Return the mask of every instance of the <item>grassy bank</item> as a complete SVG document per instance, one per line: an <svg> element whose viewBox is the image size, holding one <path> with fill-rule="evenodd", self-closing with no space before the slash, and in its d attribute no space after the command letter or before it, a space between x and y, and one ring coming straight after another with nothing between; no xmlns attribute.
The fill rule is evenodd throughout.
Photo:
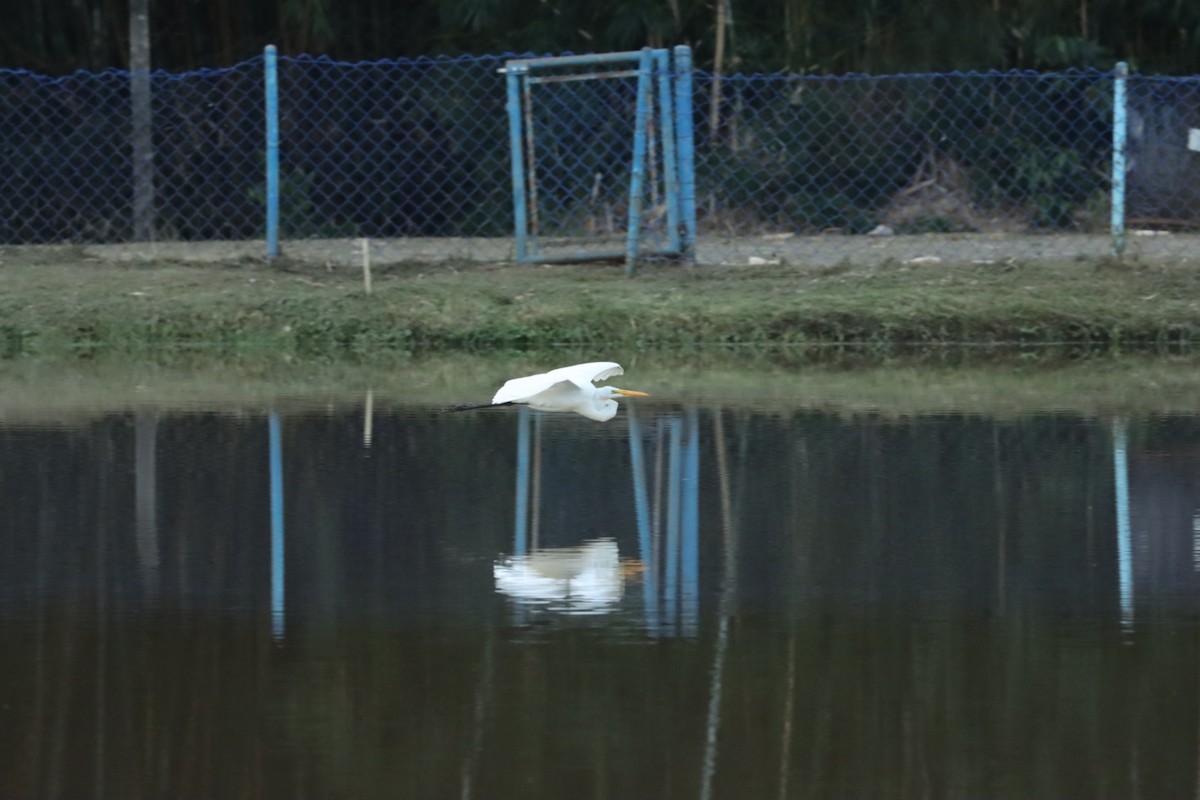
<svg viewBox="0 0 1200 800"><path fill-rule="evenodd" d="M0 265L0 353L7 357L196 348L221 354L261 349L307 357L474 350L523 349L570 345L629 351L702 345L1009 343L1055 342L1109 348L1143 345L1187 345L1200 334L1200 272L1184 264L1137 265L1106 261L855 266L849 263L818 269L789 266L698 268L646 267L632 280L617 266L531 266L468 264L391 265L376 268L373 295L366 296L356 270L301 263L111 263L85 259L68 247L4 253Z"/></svg>

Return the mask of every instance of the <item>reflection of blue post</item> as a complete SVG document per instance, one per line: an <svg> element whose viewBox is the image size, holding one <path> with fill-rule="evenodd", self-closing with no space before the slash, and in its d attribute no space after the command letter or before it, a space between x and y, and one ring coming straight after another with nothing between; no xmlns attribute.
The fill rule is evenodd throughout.
<svg viewBox="0 0 1200 800"><path fill-rule="evenodd" d="M526 406L520 405L518 413L517 469L516 496L516 513L514 543L514 554L518 556L527 554L528 546L530 480L530 412Z"/></svg>
<svg viewBox="0 0 1200 800"><path fill-rule="evenodd" d="M653 634L658 632L657 583L657 565L653 557L653 552L646 482L645 463L639 421L632 405L628 409L630 447L634 494L636 523L638 532L639 552L643 567L643 599L645 620L647 631Z"/></svg>
<svg viewBox="0 0 1200 800"><path fill-rule="evenodd" d="M681 522L682 567L681 608L682 631L683 635L695 635L697 631L699 595L699 449L699 430L698 415L695 410L689 410L686 417L687 427L686 452L683 473Z"/></svg>
<svg viewBox="0 0 1200 800"><path fill-rule="evenodd" d="M681 419L674 418L669 421L666 536L664 613L672 630L678 632L678 607L680 564L680 513L681 445Z"/></svg>
<svg viewBox="0 0 1200 800"><path fill-rule="evenodd" d="M284 529L282 455L280 421L278 415L274 410L269 413L269 450L271 529L271 585L272 633L277 638L282 637L284 632L285 612L284 597Z"/></svg>
<svg viewBox="0 0 1200 800"><path fill-rule="evenodd" d="M1127 454L1127 422L1122 419L1113 420L1113 451L1117 531L1118 579L1122 628L1130 629L1133 624L1133 590L1131 531L1129 500Z"/></svg>

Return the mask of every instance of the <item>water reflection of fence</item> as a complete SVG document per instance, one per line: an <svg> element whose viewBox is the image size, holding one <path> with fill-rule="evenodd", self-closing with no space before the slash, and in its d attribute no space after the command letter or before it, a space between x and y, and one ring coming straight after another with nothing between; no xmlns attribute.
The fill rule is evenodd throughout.
<svg viewBox="0 0 1200 800"><path fill-rule="evenodd" d="M284 551L283 466L280 419L277 412L271 411L268 418L269 434L270 498L271 518L271 600L272 634L277 638L282 638L285 628L285 593L284 582L285 566Z"/></svg>
<svg viewBox="0 0 1200 800"><path fill-rule="evenodd" d="M636 529L637 559L626 558L618 579L630 573L640 576L640 602L644 628L650 635L697 635L700 597L699 541L700 439L699 414L693 410L643 419L630 409L628 420L633 505L629 519ZM1153 551L1167 546L1150 519L1136 526L1137 509L1147 503L1130 484L1128 421L1117 418L1111 425L1116 583L1121 628L1134 630L1136 584L1150 577ZM143 415L134 420L135 452L136 553L146 593L152 600L157 592L160 568L157 496L157 417ZM539 534L541 488L543 416L521 408L517 436L516 503L513 555L521 557L556 549L542 547ZM270 526L270 600L272 636L284 636L285 601L284 459L280 415L273 411L267 416ZM578 549L580 555L615 554L615 548L592 546ZM369 442L370 413L364 415L364 446Z"/></svg>
<svg viewBox="0 0 1200 800"><path fill-rule="evenodd" d="M134 423L136 548L139 569L150 601L157 600L161 569L159 548L157 435L160 420L158 414L144 413L137 416ZM284 582L285 568L284 491L284 469L280 415L272 409L267 415L270 524L270 586L272 633L276 639L284 636L285 607Z"/></svg>
<svg viewBox="0 0 1200 800"><path fill-rule="evenodd" d="M641 600L645 629L653 635L696 635L699 609L699 420L694 409L681 414L656 416L646 423L630 408L628 419L635 520L641 575ZM1114 483L1116 579L1120 624L1125 631L1134 629L1135 568L1138 554L1134 552L1128 462L1128 425L1124 419L1112 423L1112 451ZM538 506L541 501L540 469L541 417L522 409L518 430L515 555L523 555L538 550Z"/></svg>
<svg viewBox="0 0 1200 800"><path fill-rule="evenodd" d="M243 719L225 710L243 707L268 711L271 724L295 722L289 731L319 729L324 751L353 752L356 765L393 764L395 738L375 736L393 729L394 711L415 709L411 741L426 742L429 719L445 719L446 730L460 732L463 774L481 786L505 762L506 776L518 771L507 766L541 741L543 720L533 714L499 726L501 704L489 705L500 691L540 693L546 672L528 665L562 666L577 655L577 639L562 637L539 648L510 647L502 630L483 620L487 629L453 641L449 650L419 635L409 639L390 616L386 632L369 639L371 658L354 649L360 620L316 632L306 625L305 600L321 593L308 580L303 559L322 544L309 512L313 506L355 508L365 502L351 482L306 499L306 471L313 465L313 448L305 445L319 439L304 430L315 423L301 415L263 414L238 422L254 434L238 452L228 442L194 430L190 439L179 437L180 419L141 411L132 429L122 416L85 434L72 434L71 451L55 450L29 464L16 445L4 452L9 467L1 476L10 488L10 508L30 504L32 497L43 510L37 526L16 524L22 517L10 517L7 582L23 593L2 598L11 603L25 594L39 605L26 627L6 619L17 645L37 638L38 664L45 664L44 680L39 676L38 701L25 705L14 702L10 717L42 732L44 745L30 752L10 747L7 774L28 760L35 776L67 775L94 756L98 776L105 764L128 763L146 786L188 785L177 773L229 781L257 769L259 781L274 780L270 759L244 755L262 753L253 735L241 736ZM737 569L736 551L730 546L723 560L706 558L707 575L722 591L720 613L707 616L704 638L685 651L704 657L712 645L706 686L699 670L665 669L647 648L615 647L605 653L613 673L636 676L647 692L668 688L660 716L682 732L661 761L672 763L672 776L701 769L690 756L702 744L688 736L704 712L694 706L708 696L701 789L691 795L723 797L750 759L759 758L756 773L802 786L833 786L828 773L810 774L799 767L833 754L842 758L848 770L874 766L896 785L926 766L920 754L938 751L948 729L963 732L963 741L944 758L947 768L934 779L939 787L956 776L973 775L981 752L1003 758L1010 752L1028 753L1028 764L1051 777L1020 785L1044 786L1072 772L1057 773L1054 758L1062 734L1072 748L1084 731L1083 757L1093 760L1098 775L1088 785L1104 788L1119 770L1104 766L1114 752L1128 753L1132 766L1162 757L1172 733L1162 733L1161 716L1145 714L1146 699L1179 709L1171 697L1187 696L1191 649L1185 638L1156 625L1152 615L1168 589L1167 601L1194 605L1196 565L1188 549L1194 545L1191 517L1199 497L1194 479L1200 454L1186 443L1164 436L1157 445L1146 435L1149 422L1137 419L1100 422L1070 418L1072 462L1087 473L1047 468L1021 470L1021 462L996 449L993 459L985 448L963 447L1026 485L1055 488L1058 482L1087 489L1060 495L1046 507L1030 492L1013 495L1029 527L1018 530L1006 540L1013 556L1012 586L1020 586L1018 571L1045 554L1021 549L1020 531L1028 530L1029 538L1083 537L1055 520L1040 524L1048 515L1089 512L1096 501L1096 550L1088 527L1088 560L1082 548L1046 551L1055 555L1049 568L1073 586L1075 573L1099 576L1080 583L1096 601L1039 620L1036 598L1010 604L1015 626L1002 618L984 619L966 642L938 619L898 634L892 619L877 620L865 628L840 624L832 634L822 611L835 608L807 595L799 616L786 629L757 630L750 615L738 626L731 623L737 593L730 588ZM635 547L657 565L649 593L645 585L627 598L637 612L648 593L647 613L667 608L668 554L672 513L679 527L677 571L683 585L689 505L699 488L699 437L693 413L633 417L628 421L634 495L613 510L612 525L629 527L631 555ZM238 472L212 494L198 494L197 507L232 501L232 488L269 470L270 481L255 479L249 528L222 527L214 548L206 551L193 530L176 523L176 504L182 499L172 481L183 465L212 469L213 453L237 452ZM747 489L754 485L742 470L725 471L720 415L700 414L708 448L704 453L708 519L729 518L730 496L733 508L749 509ZM223 610L233 589L251 588L237 596L236 607L256 609L253 632L185 607L185 616L140 614L144 598L161 579L168 607L182 590L170 582L185 572L202 598L216 598ZM770 547L777 562L791 561L777 581L795 586L814 573L794 568L801 559L850 553L857 540L817 524L813 550L778 550L770 537L772 525L744 540L746 575L756 575L755 548ZM257 611L271 598L272 619L278 624L283 594L283 490L286 476L291 591L285 659L264 656L273 626ZM1140 648L1115 657L1111 649L1093 652L1090 640L1080 647L1076 632L1060 630L1082 622L1090 633L1094 611L1104 610L1103 636L1119 621L1125 633L1132 632L1136 599L1137 637L1129 637ZM72 508L110 515L120 506L121 515L130 511L124 486L105 481L109 474L135 477L136 540L122 515L98 518L93 530ZM473 705L462 678L435 684L473 643L478 649L478 679ZM196 570L216 555L244 549L252 537L256 555L245 560L245 570L210 574ZM12 648L10 701L33 683L30 650ZM622 707L610 717L598 717L613 728L595 743L636 732L646 724ZM531 486L539 416L546 425L542 435L563 431L548 416L529 414L526 455ZM775 428L755 438L750 424L740 450L762 460L769 450L759 446L780 437ZM372 550L348 549L342 558L319 558L319 569L333 572L352 559L371 558ZM915 569L901 587L906 595L928 587L924 579L939 576ZM71 614L65 621L56 610L68 603L91 609L94 598L106 615ZM429 773L429 754L409 748L412 775ZM844 505L827 504L815 521L828 522L849 512ZM606 449L607 469L622 465L620 437ZM138 793L113 778L94 780L119 796ZM625 438L625 430L612 426L596 428L585 421L571 427ZM1048 734L1040 728L1048 707L1066 721ZM321 725L313 725L312 700L334 697L336 708L319 707ZM336 546L365 539L364 532L347 526ZM877 756L886 746L917 755L880 761ZM444 661L414 657L417 646L448 654ZM338 447L349 447L357 431L335 429ZM852 436L836 439L821 453L845 452ZM18 484L27 474L57 491L40 498L36 482ZM204 768L213 755L233 765L223 772ZM976 741L980 712L1000 739L981 733ZM714 552L718 529L708 528L705 555ZM862 686L874 690L870 709L862 714ZM370 696L365 725L354 697ZM394 480L397 461L373 462ZM328 763L312 768L315 782L328 778ZM153 747L147 747L143 720L153 720ZM546 481L547 508L557 499L554 482ZM943 531L938 544L953 545L957 531ZM606 765L621 763L609 751L596 750ZM905 728L904 742L877 732ZM413 551L411 540L396 550L400 562ZM815 440L810 421L797 425L798 432ZM65 794L52 791L7 792L13 796ZM880 468L882 480L895 481L898 470ZM136 563L144 586L124 571ZM476 559L465 566L476 589ZM1078 431L1086 433L1087 452L1078 450ZM422 677L441 688L436 702ZM39 433L39 439L64 438L59 431ZM14 743L23 739L19 725L10 726ZM1043 438L1030 438L1031 446L1050 449ZM645 772L656 776L667 773L660 763ZM381 569L382 581L396 581L392 570ZM471 796L471 782L464 779L460 796ZM92 487L87 470L95 470L101 482ZM324 664L338 663L333 682ZM601 777L629 774L627 765ZM948 703L927 703L929 697L948 697ZM206 596L200 585L205 581L216 589ZM496 507L507 508L507 487ZM907 460L879 461L902 468ZM262 558L271 539L270 564ZM795 554L795 560L778 558L778 552ZM861 659L862 642L873 657ZM1191 730L1175 739L1195 740ZM234 663L239 669L224 669L222 663Z"/></svg>
<svg viewBox="0 0 1200 800"><path fill-rule="evenodd" d="M1158 622L1159 615L1193 610L1200 585L1200 493L1196 477L1200 472L1200 450L1190 430L1192 421L1135 419L1116 417L1109 422L1114 523L1113 567L1120 627L1125 634L1141 633Z"/></svg>
<svg viewBox="0 0 1200 800"><path fill-rule="evenodd" d="M644 626L651 635L697 635L699 610L699 423L696 411L655 416L646 426L631 409L628 418L634 505L631 521L636 524ZM542 548L540 541L543 416L522 406L518 413L513 557L527 559L569 555L561 548ZM578 549L596 551L595 541ZM583 607L593 613L597 610L594 604L585 603Z"/></svg>
<svg viewBox="0 0 1200 800"><path fill-rule="evenodd" d="M1133 623L1133 581L1131 531L1129 503L1128 456L1128 444L1127 421L1123 419L1113 420L1112 428L1114 475L1114 495L1116 515L1116 532L1118 571L1118 584L1120 607L1120 620L1122 629L1131 631Z"/></svg>
<svg viewBox="0 0 1200 800"><path fill-rule="evenodd" d="M682 416L662 416L655 419L653 432L654 472L653 497L647 484L647 468L640 420L632 410L629 414L629 436L639 548L643 565L643 598L646 628L651 634L695 636L697 629L699 594L699 428L697 411L691 409ZM663 481L662 459L665 450L667 460L665 486Z"/></svg>

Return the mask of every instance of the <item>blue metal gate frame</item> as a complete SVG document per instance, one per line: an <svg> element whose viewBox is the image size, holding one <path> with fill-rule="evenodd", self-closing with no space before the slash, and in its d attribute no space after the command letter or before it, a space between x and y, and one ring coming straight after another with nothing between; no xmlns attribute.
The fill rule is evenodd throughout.
<svg viewBox="0 0 1200 800"><path fill-rule="evenodd" d="M625 258L626 274L633 275L640 256L675 256L694 263L696 226L691 63L690 47L680 46L674 49L674 72L670 50L645 48L639 51L508 60L505 65L512 173L516 261L577 261ZM624 251L605 251L552 256L539 252L536 223L531 226L530 211L536 216L536 181L533 170L535 145L530 117L533 84L611 78L625 78L637 76L638 81L627 231ZM645 164L648 144L648 120L655 110L650 107L651 85L656 80L657 84L668 230L666 248L644 253L639 244ZM559 67L594 67L592 72L563 75L545 74Z"/></svg>

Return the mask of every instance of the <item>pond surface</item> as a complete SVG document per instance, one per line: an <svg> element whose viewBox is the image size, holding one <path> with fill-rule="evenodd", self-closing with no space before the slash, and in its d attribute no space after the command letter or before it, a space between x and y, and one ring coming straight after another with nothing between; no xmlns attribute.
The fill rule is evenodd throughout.
<svg viewBox="0 0 1200 800"><path fill-rule="evenodd" d="M323 411L118 413L63 426L0 426L0 797L707 798L852 797L1063 798L1196 796L1199 761L1200 420L1188 416L1108 418L1053 414L1004 417L676 408L628 404L611 423L503 409L469 413L337 405Z"/></svg>

